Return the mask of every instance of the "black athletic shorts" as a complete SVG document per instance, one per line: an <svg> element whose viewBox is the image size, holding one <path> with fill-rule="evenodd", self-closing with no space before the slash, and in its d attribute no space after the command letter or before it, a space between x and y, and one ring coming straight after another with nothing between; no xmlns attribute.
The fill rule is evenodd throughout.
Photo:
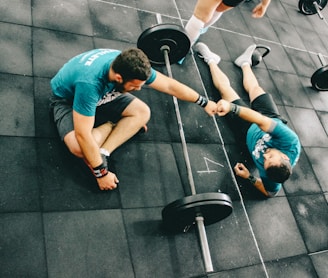
<svg viewBox="0 0 328 278"><path fill-rule="evenodd" d="M59 135L62 140L64 139L65 135L74 130L73 119L73 115L72 102L54 95L50 99L50 103L51 113L53 113L53 119L56 125ZM117 123L122 117L122 113L128 105L132 102L135 97L129 93L121 94L113 100L97 107L96 112L94 128L104 123L108 122Z"/></svg>
<svg viewBox="0 0 328 278"><path fill-rule="evenodd" d="M236 7L237 6L241 3L245 1L243 0L223 0L223 3L228 6L232 7Z"/></svg>
<svg viewBox="0 0 328 278"><path fill-rule="evenodd" d="M288 123L280 115L277 107L271 95L272 94L265 93L254 99L252 103L251 102L250 108L262 114L271 118L277 118L281 119L284 123ZM252 123L246 121L240 118L239 116L232 113L230 113L225 116L229 124L229 125L237 137L241 139L246 140L247 131ZM242 99L238 99L232 102L241 106L249 107Z"/></svg>

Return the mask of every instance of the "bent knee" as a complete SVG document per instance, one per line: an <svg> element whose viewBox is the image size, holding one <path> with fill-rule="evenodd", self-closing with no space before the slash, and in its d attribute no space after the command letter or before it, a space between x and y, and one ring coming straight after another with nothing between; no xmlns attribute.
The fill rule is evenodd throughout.
<svg viewBox="0 0 328 278"><path fill-rule="evenodd" d="M77 141L75 136L75 132L73 130L64 137L64 142L69 151L74 155L80 158L83 158L83 154L81 149Z"/></svg>
<svg viewBox="0 0 328 278"><path fill-rule="evenodd" d="M251 102L255 99L261 95L266 93L263 89L263 88L259 86L255 86L250 88L249 89L249 94L251 101Z"/></svg>
<svg viewBox="0 0 328 278"><path fill-rule="evenodd" d="M146 121L147 122L148 122L151 116L151 112L150 108L147 104L143 103L144 104L141 108L139 112L141 117L143 117Z"/></svg>
<svg viewBox="0 0 328 278"><path fill-rule="evenodd" d="M132 116L136 117L140 120L146 123L147 122L149 121L151 115L151 111L149 106L145 103L142 101L138 99L134 99L128 107L123 111L122 115L126 117Z"/></svg>

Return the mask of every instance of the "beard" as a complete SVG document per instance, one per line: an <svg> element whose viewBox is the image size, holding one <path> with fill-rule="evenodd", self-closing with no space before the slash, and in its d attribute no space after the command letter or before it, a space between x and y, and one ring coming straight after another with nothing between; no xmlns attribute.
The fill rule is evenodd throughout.
<svg viewBox="0 0 328 278"><path fill-rule="evenodd" d="M125 93L126 91L124 87L124 83L117 83L116 81L115 86L115 91L117 91L121 93Z"/></svg>

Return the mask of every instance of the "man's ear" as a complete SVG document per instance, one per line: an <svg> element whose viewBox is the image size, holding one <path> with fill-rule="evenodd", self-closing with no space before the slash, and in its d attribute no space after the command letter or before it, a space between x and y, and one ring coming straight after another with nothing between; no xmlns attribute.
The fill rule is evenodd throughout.
<svg viewBox="0 0 328 278"><path fill-rule="evenodd" d="M288 156L286 154L282 153L282 158L289 161L290 160Z"/></svg>
<svg viewBox="0 0 328 278"><path fill-rule="evenodd" d="M114 76L115 82L120 83L120 84L123 83L123 79L121 75L117 73L115 73Z"/></svg>

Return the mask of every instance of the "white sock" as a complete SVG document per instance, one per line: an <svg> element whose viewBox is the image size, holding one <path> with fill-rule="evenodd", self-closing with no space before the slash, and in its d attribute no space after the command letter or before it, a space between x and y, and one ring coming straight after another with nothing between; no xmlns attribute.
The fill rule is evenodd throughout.
<svg viewBox="0 0 328 278"><path fill-rule="evenodd" d="M185 27L185 29L189 37L191 42L194 43L198 38L200 34L201 29L204 27L204 23L193 15L192 16L187 23Z"/></svg>
<svg viewBox="0 0 328 278"><path fill-rule="evenodd" d="M110 154L106 149L102 148L100 148L100 154L104 154L106 156L110 156Z"/></svg>
<svg viewBox="0 0 328 278"><path fill-rule="evenodd" d="M205 28L206 28L213 25L214 23L218 21L221 16L222 16L223 12L219 12L215 11L210 21L205 24L204 27Z"/></svg>

